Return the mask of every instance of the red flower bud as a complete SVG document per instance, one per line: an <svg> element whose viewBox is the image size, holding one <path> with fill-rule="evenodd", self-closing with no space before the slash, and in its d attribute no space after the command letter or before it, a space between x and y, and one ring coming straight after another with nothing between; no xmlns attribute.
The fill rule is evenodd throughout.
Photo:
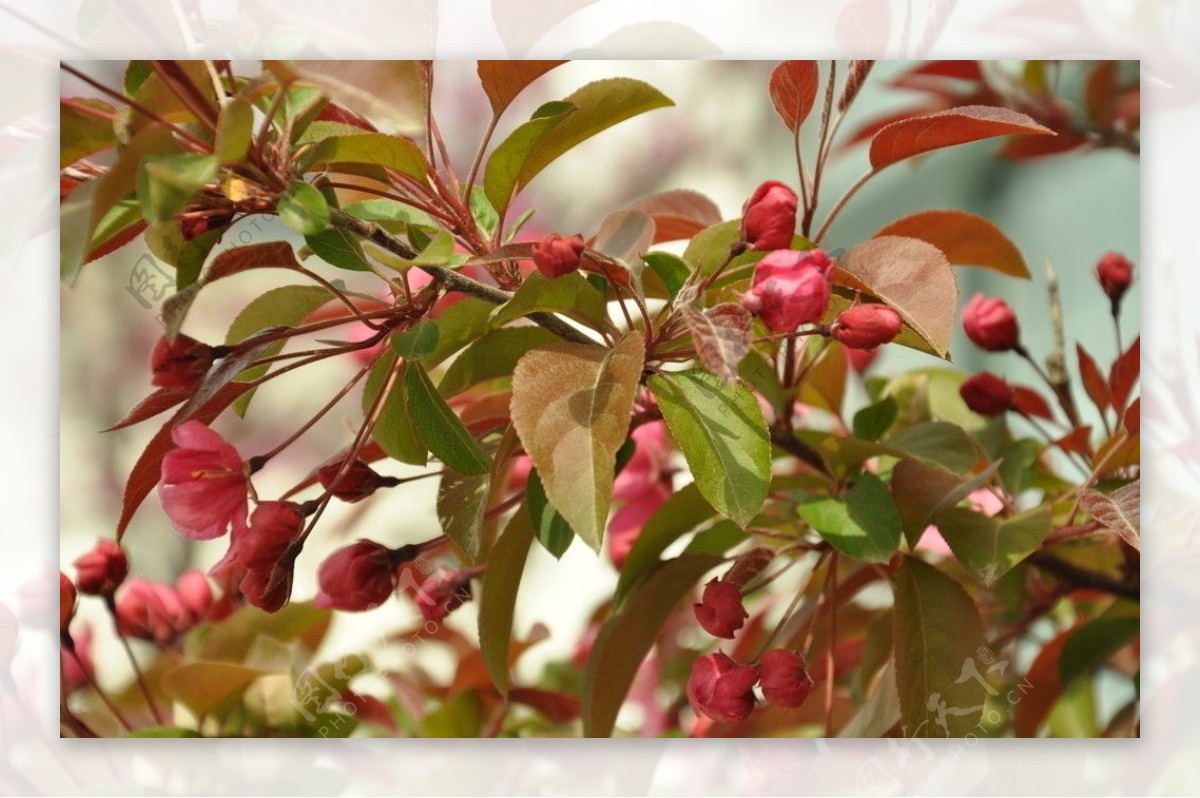
<svg viewBox="0 0 1200 798"><path fill-rule="evenodd" d="M211 587L207 578L203 573L197 570L189 570L180 575L175 584L176 593L192 624L198 623L206 618L213 604L214 599Z"/></svg>
<svg viewBox="0 0 1200 798"><path fill-rule="evenodd" d="M744 205L741 226L741 238L750 249L761 251L787 249L791 246L796 222L797 197L794 191L786 185L777 181L766 181L759 186Z"/></svg>
<svg viewBox="0 0 1200 798"><path fill-rule="evenodd" d="M763 693L766 700L776 706L794 708L802 705L810 693L813 682L807 671L805 659L800 655L787 650L777 649L763 654L759 668Z"/></svg>
<svg viewBox="0 0 1200 798"><path fill-rule="evenodd" d="M751 713L755 704L753 688L759 677L757 669L748 665L740 665L723 653L718 652L697 658L693 663L687 686L687 693L690 705L696 713L718 721L733 723L745 720Z"/></svg>
<svg viewBox="0 0 1200 798"><path fill-rule="evenodd" d="M339 460L322 466L316 473L319 483L336 498L349 503L356 502L371 495L379 485L379 474L361 460L355 460L336 484L333 483L343 466L345 460Z"/></svg>
<svg viewBox="0 0 1200 798"><path fill-rule="evenodd" d="M177 594L168 586L136 577L125 583L115 602L117 626L122 635L162 643L169 642L189 627L189 617Z"/></svg>
<svg viewBox="0 0 1200 798"><path fill-rule="evenodd" d="M214 353L212 347L180 333L172 342L165 336L159 340L152 353L152 384L159 387L171 389L186 389L198 385L214 361Z"/></svg>
<svg viewBox="0 0 1200 798"><path fill-rule="evenodd" d="M532 246L532 258L537 269L547 278L556 278L572 272L579 268L582 254L587 246L580 235L566 237L556 234L549 234Z"/></svg>
<svg viewBox="0 0 1200 798"><path fill-rule="evenodd" d="M847 348L845 352L850 365L856 373L861 374L865 373L878 355L878 350L874 350L868 351L859 349Z"/></svg>
<svg viewBox="0 0 1200 798"><path fill-rule="evenodd" d="M1100 258L1096 266L1096 275L1103 290L1113 303L1118 303L1133 281L1134 264L1122 254L1110 251Z"/></svg>
<svg viewBox="0 0 1200 798"><path fill-rule="evenodd" d="M76 588L69 578L64 574L60 572L60 630L65 633L74 615L77 596Z"/></svg>
<svg viewBox="0 0 1200 798"><path fill-rule="evenodd" d="M713 578L705 587L702 596L701 602L693 605L695 616L702 627L715 637L732 639L735 632L743 626L748 614L743 605L739 588L733 583Z"/></svg>
<svg viewBox="0 0 1200 798"><path fill-rule="evenodd" d="M125 579L129 570L129 564L126 556L119 544L110 539L102 538L97 541L93 549L78 557L74 563L77 572L76 585L80 592L92 595L112 595Z"/></svg>
<svg viewBox="0 0 1200 798"><path fill-rule="evenodd" d="M980 415L991 416L1002 414L1014 406L1015 394L1013 387L1001 378L988 372L982 372L966 379L960 387L960 395L970 410Z"/></svg>
<svg viewBox="0 0 1200 798"><path fill-rule="evenodd" d="M1002 298L986 297L981 293L976 293L964 307L962 315L963 328L971 341L984 350L995 352L1013 350L1019 345L1019 329L1016 316L1012 309Z"/></svg>
<svg viewBox="0 0 1200 798"><path fill-rule="evenodd" d="M443 570L423 582L418 589L415 597L418 607L426 621L439 623L450 613L472 598L471 579L480 572L476 569L467 569L456 571Z"/></svg>
<svg viewBox="0 0 1200 798"><path fill-rule="evenodd" d="M359 540L353 544L337 550L322 562L318 570L319 591L314 601L318 607L354 611L360 611L374 608L386 601L397 588L398 580L393 550L369 540Z"/></svg>
<svg viewBox="0 0 1200 798"><path fill-rule="evenodd" d="M270 613L276 612L289 602L292 587L294 562L290 561L269 567L249 570L240 583L240 591L253 606Z"/></svg>
<svg viewBox="0 0 1200 798"><path fill-rule="evenodd" d="M902 320L898 313L886 306L878 304L867 304L854 307L840 314L832 327L831 336L851 349L871 350L894 339L901 332Z"/></svg>
<svg viewBox="0 0 1200 798"><path fill-rule="evenodd" d="M751 290L741 298L745 308L759 316L772 332L791 332L802 324L818 322L824 314L830 297L830 274L833 264L822 250L803 251L777 250L762 258L755 267Z"/></svg>
<svg viewBox="0 0 1200 798"><path fill-rule="evenodd" d="M231 548L233 558L239 566L252 570L268 569L279 561L292 543L304 529L305 517L299 505L285 501L267 501L259 504L250 516L248 530L236 536Z"/></svg>

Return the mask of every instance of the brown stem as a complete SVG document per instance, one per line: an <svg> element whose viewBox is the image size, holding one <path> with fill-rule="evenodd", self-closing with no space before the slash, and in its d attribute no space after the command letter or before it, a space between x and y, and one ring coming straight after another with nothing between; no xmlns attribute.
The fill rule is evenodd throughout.
<svg viewBox="0 0 1200 798"><path fill-rule="evenodd" d="M127 719L113 703L109 697L96 681L90 669L86 666L75 647L73 640L64 633L61 640L61 647L76 663L91 688L122 726L128 731L132 731L133 727ZM64 704L66 699L64 695Z"/></svg>
<svg viewBox="0 0 1200 798"><path fill-rule="evenodd" d="M1103 574L1088 570L1044 552L1035 552L1026 561L1038 569L1048 573L1074 588L1091 589L1140 602L1140 586L1137 581L1122 581Z"/></svg>
<svg viewBox="0 0 1200 798"><path fill-rule="evenodd" d="M134 672L137 684L157 724L162 725L164 721L161 714L145 680L144 675L139 665L126 636L121 630L117 614L114 597L110 594L104 597L104 602L112 621L118 637Z"/></svg>
<svg viewBox="0 0 1200 798"><path fill-rule="evenodd" d="M795 436L792 432L774 427L771 431L771 439L773 444L796 457L821 473L828 475L829 473L819 453L806 443Z"/></svg>

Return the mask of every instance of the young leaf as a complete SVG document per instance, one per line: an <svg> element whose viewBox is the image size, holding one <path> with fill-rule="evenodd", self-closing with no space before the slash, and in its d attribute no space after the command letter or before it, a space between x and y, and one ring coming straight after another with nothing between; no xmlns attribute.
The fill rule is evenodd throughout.
<svg viewBox="0 0 1200 798"><path fill-rule="evenodd" d="M1013 134L1055 135L1053 131L1039 124L1026 115L1006 108L987 106L963 106L895 122L874 133L870 146L870 163L877 170L907 158L937 149L994 137Z"/></svg>
<svg viewBox="0 0 1200 798"><path fill-rule="evenodd" d="M929 564L906 555L895 578L894 633L897 681L905 737L963 737L978 725L987 694L982 683L969 676L968 668L973 666L976 653L985 643L982 623L974 602L958 583Z"/></svg>
<svg viewBox="0 0 1200 798"><path fill-rule="evenodd" d="M534 535L529 515L519 508L495 543L488 558L488 567L483 577L479 602L478 625L481 655L496 688L506 698L509 690L509 653L516 601L528 554Z"/></svg>
<svg viewBox="0 0 1200 798"><path fill-rule="evenodd" d="M953 508L940 515L937 522L939 531L957 558L987 585L992 585L1006 573L1036 550L1050 530L1051 519L1049 513L1045 509L1031 511L1006 519L994 518L966 508Z"/></svg>
<svg viewBox="0 0 1200 798"><path fill-rule="evenodd" d="M883 482L875 474L864 473L847 495L845 501L830 497L806 501L799 506L800 515L842 554L859 561L885 564L898 549L901 535L900 517L895 503Z"/></svg>
<svg viewBox="0 0 1200 798"><path fill-rule="evenodd" d="M978 459L978 453L971 438L961 427L947 422L925 422L905 429L888 439L887 446L907 456L962 474L972 467Z"/></svg>
<svg viewBox="0 0 1200 798"><path fill-rule="evenodd" d="M547 278L538 271L529 275L511 298L492 312L491 325L498 327L525 316L539 312L553 312L567 315L593 328L601 328L608 316L603 295L592 286L578 272L555 278Z"/></svg>
<svg viewBox="0 0 1200 798"><path fill-rule="evenodd" d="M545 494L545 490L535 468L529 472L526 484L526 505L537 541L556 559L560 559L575 538L574 532L566 521L549 502Z"/></svg>
<svg viewBox="0 0 1200 798"><path fill-rule="evenodd" d="M438 345L424 360L426 367L432 369L473 341L488 332L490 325L490 316L495 307L492 303L472 297L468 297L453 304L442 312L437 320L439 334Z"/></svg>
<svg viewBox="0 0 1200 798"><path fill-rule="evenodd" d="M490 492L491 480L490 472L472 475L464 475L448 468L444 470L440 483L436 503L437 514L444 533L455 543L469 561L474 562L478 559L482 545L481 532Z"/></svg>
<svg viewBox="0 0 1200 798"><path fill-rule="evenodd" d="M1086 392L1101 414L1105 413L1111 403L1108 381L1096 362L1083 346L1082 343L1077 342L1077 355L1082 382Z"/></svg>
<svg viewBox="0 0 1200 798"><path fill-rule="evenodd" d="M234 97L224 104L220 111L214 147L216 158L222 164L231 164L240 161L248 151L254 124L253 107L249 101L241 97Z"/></svg>
<svg viewBox="0 0 1200 798"><path fill-rule="evenodd" d="M320 191L310 184L302 181L294 181L279 198L277 208L280 219L292 229L301 235L310 236L320 233L329 227L330 210L324 197Z"/></svg>
<svg viewBox="0 0 1200 798"><path fill-rule="evenodd" d="M854 435L865 440L877 440L892 427L899 413L899 406L894 397L886 396L881 400L860 410L855 414L852 424Z"/></svg>
<svg viewBox="0 0 1200 798"><path fill-rule="evenodd" d="M606 737L611 735L619 712L637 671L670 613L704 574L722 562L721 557L701 555L685 555L664 562L642 580L617 613L610 617L601 629L593 645L585 668L582 694L583 704L583 732L586 737Z"/></svg>
<svg viewBox="0 0 1200 798"><path fill-rule="evenodd" d="M354 271L369 271L370 267L365 257L361 243L355 236L343 229L330 227L314 235L306 236L305 242L315 255L333 266Z"/></svg>
<svg viewBox="0 0 1200 798"><path fill-rule="evenodd" d="M885 236L871 239L850 249L837 263L834 281L876 296L897 311L917 335L940 357L947 357L958 299L958 289L953 270L945 256L937 247L915 238Z"/></svg>
<svg viewBox="0 0 1200 798"><path fill-rule="evenodd" d="M105 432L118 430L141 422L169 409L181 403L191 396L191 388L159 388L140 402L123 418L115 424L103 430Z"/></svg>
<svg viewBox="0 0 1200 798"><path fill-rule="evenodd" d="M673 254L662 252L648 252L644 257L645 263L653 273L657 275L667 290L668 297L673 298L677 295L691 273L690 267L679 257Z"/></svg>
<svg viewBox="0 0 1200 798"><path fill-rule="evenodd" d="M570 114L577 109L569 103L555 101L543 105L536 110L530 120L519 126L502 142L498 145L489 158L484 170L484 193L499 215L503 216L522 185L520 179L523 170L528 159L540 140L548 135Z"/></svg>
<svg viewBox="0 0 1200 798"><path fill-rule="evenodd" d="M655 194L638 201L630 209L648 214L654 223L654 244L670 241L690 239L699 232L722 221L722 216L718 207L710 198L696 191L681 189Z"/></svg>
<svg viewBox="0 0 1200 798"><path fill-rule="evenodd" d="M610 214L603 219L591 248L614 259L639 276L643 265L642 258L655 238L655 222L648 214L635 210L626 210Z"/></svg>
<svg viewBox="0 0 1200 798"><path fill-rule="evenodd" d="M439 385L439 392L446 397L451 397L485 380L511 375L519 359L531 349L556 343L560 340L556 335L539 327L530 326L499 329L484 335L469 346L451 363Z"/></svg>
<svg viewBox="0 0 1200 798"><path fill-rule="evenodd" d="M959 210L931 210L913 214L897 220L876 232L873 237L896 236L920 239L940 249L951 264L984 267L1011 276L1030 279L1030 272L1018 248L994 223L980 216Z"/></svg>
<svg viewBox="0 0 1200 798"><path fill-rule="evenodd" d="M789 130L794 132L804 121L812 109L816 96L819 79L819 69L816 61L795 60L781 62L772 72L768 84L769 93L775 109Z"/></svg>
<svg viewBox="0 0 1200 798"><path fill-rule="evenodd" d="M163 673L160 682L164 694L172 700L183 704L198 717L204 717L216 709L227 699L242 692L253 682L261 677L270 676L272 672L235 663L219 661L190 661L177 666Z"/></svg>
<svg viewBox="0 0 1200 798"><path fill-rule="evenodd" d="M112 114L115 110L111 104L99 99L78 97L70 99L71 105L60 100L60 169L64 169L74 162L116 146L117 142L112 121L79 111L76 106L90 107L104 114Z"/></svg>
<svg viewBox="0 0 1200 798"><path fill-rule="evenodd" d="M1097 521L1105 527L1115 532L1133 548L1140 551L1140 479L1107 494L1091 489L1083 490L1079 497L1080 506Z"/></svg>
<svg viewBox="0 0 1200 798"><path fill-rule="evenodd" d="M458 417L433 386L422 364L416 361L407 363L404 376L409 408L414 426L428 446L429 450L448 467L465 475L477 475L487 473L491 467L491 462L479 444L466 429Z"/></svg>
<svg viewBox="0 0 1200 798"><path fill-rule="evenodd" d="M428 319L421 319L409 329L403 332L392 335L389 341L392 350L402 357L409 360L422 360L436 349L439 338L439 332L436 323Z"/></svg>
<svg viewBox="0 0 1200 798"><path fill-rule="evenodd" d="M1100 616L1075 628L1065 642L1058 664L1061 685L1068 686L1077 679L1094 673L1115 654L1138 637L1140 630L1140 617L1135 603L1119 601L1115 603Z"/></svg>
<svg viewBox="0 0 1200 798"><path fill-rule="evenodd" d="M704 312L688 305L681 306L680 310L691 334L699 357L708 370L730 382L736 381L739 374L739 365L751 348L751 315L740 303L723 303Z"/></svg>
<svg viewBox="0 0 1200 798"><path fill-rule="evenodd" d="M480 60L476 66L481 85L489 100L494 117L498 118L511 103L527 86L552 69L566 62L562 60Z"/></svg>
<svg viewBox="0 0 1200 798"><path fill-rule="evenodd" d="M586 344L559 344L531 350L520 359L513 376L511 416L518 435L540 476L550 501L583 540L598 552L611 503L616 453L626 439L632 407L644 361L644 337L635 331L623 337L613 350Z"/></svg>
<svg viewBox="0 0 1200 798"><path fill-rule="evenodd" d="M901 459L892 468L891 491L899 511L903 532L910 549L914 549L929 524L936 523L941 514L958 504L972 492L988 482L1000 467L1001 463L998 459L986 469L966 481L939 468L932 467L911 459Z"/></svg>
<svg viewBox="0 0 1200 798"><path fill-rule="evenodd" d="M370 167L364 172L368 176L378 173L378 169L390 169L412 177L421 183L426 182L428 165L420 147L408 138L380 133L358 133L323 138L303 159L302 170L306 172L329 170L336 172L363 173L362 166Z"/></svg>
<svg viewBox="0 0 1200 798"><path fill-rule="evenodd" d="M1109 381L1113 408L1119 413L1123 412L1130 397L1134 384L1138 381L1140 374L1140 336L1131 344L1129 348L1116 359L1111 368Z"/></svg>
<svg viewBox="0 0 1200 798"><path fill-rule="evenodd" d="M760 407L751 392L739 383L728 383L712 373L699 369L666 373L651 377L649 384L675 441L680 446L704 498L722 514L744 527L756 516L765 499L770 481L771 447L767 426Z"/></svg>
<svg viewBox="0 0 1200 798"><path fill-rule="evenodd" d="M188 153L163 155L149 155L144 158L139 172L137 192L142 215L149 223L158 223L174 218L184 211L197 191L216 176L220 164L215 157Z"/></svg>
<svg viewBox="0 0 1200 798"><path fill-rule="evenodd" d="M407 464L421 466L427 465L428 450L424 441L414 425L406 389L404 371L408 365L402 362L399 367L399 371L387 396L372 434L373 439L388 456ZM363 390L362 401L363 415L367 415L396 365L397 358L393 352L389 351L383 354L368 376Z"/></svg>

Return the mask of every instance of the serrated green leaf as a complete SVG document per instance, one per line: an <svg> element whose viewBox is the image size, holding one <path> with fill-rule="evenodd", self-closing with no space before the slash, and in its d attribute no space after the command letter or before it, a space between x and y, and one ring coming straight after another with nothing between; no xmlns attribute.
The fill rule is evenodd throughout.
<svg viewBox="0 0 1200 798"><path fill-rule="evenodd" d="M305 242L315 255L333 266L354 271L369 271L370 267L364 256L361 243L354 235L343 229L331 227L313 235L305 236Z"/></svg>
<svg viewBox="0 0 1200 798"><path fill-rule="evenodd" d="M146 155L139 170L137 191L140 209L143 216L150 223L162 222L176 217L186 209L195 193L215 177L220 166L216 157L189 153L160 155Z"/></svg>
<svg viewBox="0 0 1200 798"><path fill-rule="evenodd" d="M420 148L411 139L380 133L359 132L355 134L332 136L321 139L303 159L303 171L315 171L327 169L338 172L360 173L365 170L351 168L355 165L369 167L365 174L370 177L381 169L391 169L407 175L422 183L426 182L428 165Z"/></svg>
<svg viewBox="0 0 1200 798"><path fill-rule="evenodd" d="M316 235L329 227L330 209L324 196L317 188L303 181L294 181L280 197L277 204L277 211L282 221L299 234L306 236Z"/></svg>
<svg viewBox="0 0 1200 798"><path fill-rule="evenodd" d="M481 532L488 501L491 482L490 470L479 474L465 475L448 468L443 471L439 486L436 505L438 518L444 533L452 540L470 562L476 562L482 547Z"/></svg>
<svg viewBox="0 0 1200 798"><path fill-rule="evenodd" d="M421 363L413 361L406 364L404 382L413 424L430 451L448 467L464 475L486 474L491 468L491 462L486 453L434 387Z"/></svg>
<svg viewBox="0 0 1200 798"><path fill-rule="evenodd" d="M490 330L490 315L495 306L485 300L469 297L454 303L444 310L437 319L439 331L439 341L434 351L423 360L430 370Z"/></svg>
<svg viewBox="0 0 1200 798"><path fill-rule="evenodd" d="M557 559L561 558L575 538L574 532L566 521L548 501L540 478L535 469L531 469L526 480L526 506L537 541L553 556Z"/></svg>
<svg viewBox="0 0 1200 798"><path fill-rule="evenodd" d="M483 381L512 374L519 359L532 348L549 345L559 341L558 336L539 327L515 327L492 331L472 343L452 362L438 388L444 397L451 397Z"/></svg>
<svg viewBox="0 0 1200 798"><path fill-rule="evenodd" d="M669 298L674 298L687 280L691 273L691 269L683 259L670 253L660 252L648 252L642 257L646 264L662 281L667 290Z"/></svg>
<svg viewBox="0 0 1200 798"><path fill-rule="evenodd" d="M614 596L614 603L620 605L637 582L655 566L663 552L675 541L714 518L717 512L705 501L695 483L691 483L672 495L644 526L623 564Z"/></svg>
<svg viewBox="0 0 1200 798"><path fill-rule="evenodd" d="M436 349L439 338L439 332L436 323L428 319L421 319L409 329L391 336L390 343L391 349L400 356L410 360L422 360Z"/></svg>
<svg viewBox="0 0 1200 798"><path fill-rule="evenodd" d="M224 104L220 111L214 148L216 157L221 164L228 164L238 162L245 156L249 149L254 122L253 105L243 97L234 97Z"/></svg>
<svg viewBox="0 0 1200 798"><path fill-rule="evenodd" d="M389 457L411 465L424 466L427 462L428 448L414 425L410 412L404 377L405 363L401 363L396 377L383 405L377 422L372 432L372 437ZM363 392L362 403L364 416L368 414L380 392L388 382L389 376L396 365L396 354L387 350L380 358L368 376Z"/></svg>
<svg viewBox="0 0 1200 798"><path fill-rule="evenodd" d="M730 383L704 369L658 374L647 383L658 402L673 438L683 452L701 493L710 504L724 515L744 527L757 515L765 499L770 481L771 447L767 426L760 407L751 392L739 383Z"/></svg>
<svg viewBox="0 0 1200 798"><path fill-rule="evenodd" d="M905 737L962 737L971 732L979 722L987 695L983 685L976 679L962 676L984 644L983 626L974 602L958 583L929 564L906 555L895 578L894 637L897 682Z"/></svg>
<svg viewBox="0 0 1200 798"><path fill-rule="evenodd" d="M877 440L890 428L897 418L899 411L899 406L894 398L886 397L880 401L866 407L856 413L853 419L853 429L855 436L867 440Z"/></svg>
<svg viewBox="0 0 1200 798"><path fill-rule="evenodd" d="M479 602L478 624L481 655L497 689L503 697L507 698L509 686L509 653L516 601L530 547L534 537L534 530L525 508L519 508L492 548L488 558L488 567L483 577Z"/></svg>
<svg viewBox="0 0 1200 798"><path fill-rule="evenodd" d="M939 531L957 558L986 584L991 585L1040 546L1051 526L1051 518L1048 510L1040 508L1005 519L991 517L965 508L953 508L939 515L937 522Z"/></svg>
<svg viewBox="0 0 1200 798"><path fill-rule="evenodd" d="M804 502L799 507L800 515L842 554L859 561L877 563L886 563L898 549L901 535L900 516L887 488L877 476L868 472L862 475L843 501L832 497L825 497Z"/></svg>
<svg viewBox="0 0 1200 798"><path fill-rule="evenodd" d="M539 140L557 126L567 115L576 110L572 104L556 101L542 106L533 114L532 118L515 129L504 141L499 144L488 159L484 172L484 192L494 208L501 216L505 214L512 200L521 187L520 176L526 161Z"/></svg>
<svg viewBox="0 0 1200 798"><path fill-rule="evenodd" d="M603 295L577 272L554 278L547 278L539 272L534 272L527 277L510 300L493 310L491 324L498 327L536 312L551 312L562 313L595 329L602 328L607 317L606 304Z"/></svg>

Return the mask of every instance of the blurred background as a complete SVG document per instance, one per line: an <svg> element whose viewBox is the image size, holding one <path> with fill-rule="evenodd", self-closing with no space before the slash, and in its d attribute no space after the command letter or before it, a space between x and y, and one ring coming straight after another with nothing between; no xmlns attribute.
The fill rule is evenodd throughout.
<svg viewBox="0 0 1200 798"><path fill-rule="evenodd" d="M1118 149L1070 153L1017 163L994 158L997 142L987 141L934 153L890 168L865 186L834 224L825 244L830 249L852 246L896 218L927 209L954 208L975 212L996 222L1020 248L1035 278L1027 283L978 269L958 269L961 304L977 290L1003 296L1018 310L1026 346L1039 358L1050 348L1043 262L1050 262L1061 280L1068 341L1081 340L1103 365L1111 361L1116 349L1105 299L1091 273L1102 253L1116 249L1139 263L1139 159ZM673 99L676 107L658 110L604 132L561 159L531 183L524 202L537 209L530 230L592 234L605 214L658 191L684 187L707 194L730 219L761 180L774 179L797 185L790 135L771 108L765 85L775 62L697 61L579 61L562 66L538 81L509 109L494 142L541 105L600 77L627 76L647 80ZM144 245L137 242L85 268L75 288L61 291L61 562L64 569L98 537L112 537L126 474L158 425L153 422L102 434L150 391L149 353L160 334L157 303L147 307L129 290L131 270L147 263ZM537 621L550 626L551 636L521 660L526 670L571 652L592 608L610 594L617 574L607 561L576 542L558 564L535 546L515 623L520 637ZM314 592L316 567L327 551L360 536L393 545L427 539L439 531L433 512L435 479L382 493L360 505L332 505L297 564L294 599L305 600ZM257 395L244 421L230 414L213 425L246 456L266 451L312 414L358 367L346 357L274 381ZM176 535L152 494L133 520L125 539L135 574L168 581L187 568L206 569L220 557L228 541L189 542ZM471 61L437 65L435 113L460 174L466 172L489 111ZM276 497L349 441L361 418L356 392L254 480L261 497ZM244 305L268 288L296 281L251 273L205 290L188 318L186 334L216 344ZM420 615L403 597L369 613L339 616L322 658L377 645L379 630L417 625ZM918 102L914 92L889 87L889 80L912 63L879 62L841 130L844 136L864 122ZM1019 382L1034 383L1034 375L1017 357L980 354L958 331L951 351L956 366L968 371L986 368ZM866 169L866 148L859 145L838 155L824 179L823 211ZM290 237L288 230L268 218L243 219L228 235L230 246ZM130 675L114 640L101 633L94 653L102 683L122 684ZM888 346L872 368L878 374L939 363L932 357ZM1057 71L1060 94L1079 104L1086 65L1067 62ZM1127 344L1140 327L1137 282L1124 304L1123 327ZM118 86L121 62L95 62L88 73ZM473 636L474 608L468 604L447 622ZM375 658L383 667L404 667L400 651ZM322 272L354 284L359 276L328 267ZM416 473L415 469L389 465L380 469L399 476ZM63 95L89 94L77 85L64 81ZM245 75L257 71L256 61L234 65ZM436 670L436 650L420 654ZM1019 74L1023 62L999 65ZM106 620L92 618L106 633Z"/></svg>

